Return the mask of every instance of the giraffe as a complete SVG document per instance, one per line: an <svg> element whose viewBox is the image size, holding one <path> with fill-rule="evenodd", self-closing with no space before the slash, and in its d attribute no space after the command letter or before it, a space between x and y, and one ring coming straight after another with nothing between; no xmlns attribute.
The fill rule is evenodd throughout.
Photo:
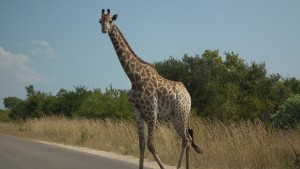
<svg viewBox="0 0 300 169"><path fill-rule="evenodd" d="M109 8L106 15L104 9L102 9L102 13L99 20L103 33L108 33L119 60L126 74L130 80L132 86L129 95L129 100L132 105L138 133L140 154L139 164L139 168L142 169L144 163L145 141L144 126L144 122L146 122L148 129L147 147L152 154L161 169L164 168L163 164L157 154L153 142L154 136L153 136L157 121L157 118L163 116L167 116L173 124L175 129L180 137L182 142L182 147L177 168L180 168L183 158L185 152L186 156L186 168L189 169L189 154L190 144L199 153L203 153L194 142L192 129L188 127L188 120L191 107L191 100L190 95L183 83L169 80L160 76L152 65L143 60L135 54L120 30L114 23L118 16L117 14L112 16L111 17Z"/></svg>

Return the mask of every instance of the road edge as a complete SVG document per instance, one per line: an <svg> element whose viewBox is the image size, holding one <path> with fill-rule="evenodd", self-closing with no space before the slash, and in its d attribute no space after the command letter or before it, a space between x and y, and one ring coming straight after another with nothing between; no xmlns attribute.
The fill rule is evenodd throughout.
<svg viewBox="0 0 300 169"><path fill-rule="evenodd" d="M52 142L37 140L28 139L39 143L40 143L54 146L71 150L74 150L86 153L97 155L114 159L116 159L124 161L135 164L138 164L139 160L139 158L130 156L126 156L110 152L92 149L85 147L80 147L69 145L61 144ZM154 161L150 161L146 159L145 158L144 165L146 167L147 167L155 169L159 169L159 168L158 164ZM177 168L174 166L170 166L164 165L166 169Z"/></svg>

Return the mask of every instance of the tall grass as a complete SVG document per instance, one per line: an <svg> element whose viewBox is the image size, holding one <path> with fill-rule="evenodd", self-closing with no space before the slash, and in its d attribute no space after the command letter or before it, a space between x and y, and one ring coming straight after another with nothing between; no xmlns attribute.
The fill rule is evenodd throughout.
<svg viewBox="0 0 300 169"><path fill-rule="evenodd" d="M284 168L300 168L300 130L289 131L283 134L277 131L267 129L265 125L260 121L254 122L238 122L225 123L215 120L202 120L193 116L189 125L194 128L195 141L205 153L200 155L191 150L191 168L223 168L221 169L263 168L277 169ZM73 145L114 152L121 154L135 156L139 156L138 139L135 124L130 122L117 122L113 120L102 120L70 119L53 117L51 118L45 118L37 120L29 120L22 124L4 123L0 124L0 132L12 134L30 138ZM164 163L171 165L176 165L178 160L181 145L180 140L175 131L169 123L164 122L158 125L155 134L155 145L158 154ZM152 159L152 155L146 150L146 158Z"/></svg>

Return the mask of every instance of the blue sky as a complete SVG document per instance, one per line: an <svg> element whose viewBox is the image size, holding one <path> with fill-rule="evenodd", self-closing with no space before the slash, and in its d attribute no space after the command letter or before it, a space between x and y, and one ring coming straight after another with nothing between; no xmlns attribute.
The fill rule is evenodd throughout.
<svg viewBox="0 0 300 169"><path fill-rule="evenodd" d="M119 17L116 22L133 49L140 57L149 62L161 61L171 56L180 58L186 53L190 55L202 54L205 49L218 50L222 56L224 52L235 52L247 62L265 62L269 73L278 73L285 77L295 77L300 79L299 63L300 59L300 0L254 0L250 1L242 0L208 0L204 1L200 0L146 1L133 0L129 1L119 0L112 1L104 0L91 0L87 1L79 0L66 1L60 0L0 0L0 7L0 99L10 96L16 96L20 98L25 98L25 86L33 84L35 89L55 94L62 88L70 90L79 85L84 85L90 89L99 88L104 89L112 84L114 88L130 89L130 82L121 67L107 34L102 34L98 20L102 8L110 8L112 14L117 13ZM2 102L0 108L3 108Z"/></svg>

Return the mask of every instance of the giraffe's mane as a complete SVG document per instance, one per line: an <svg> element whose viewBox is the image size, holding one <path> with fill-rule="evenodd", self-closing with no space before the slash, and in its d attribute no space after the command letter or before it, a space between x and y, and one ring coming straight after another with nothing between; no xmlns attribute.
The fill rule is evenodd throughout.
<svg viewBox="0 0 300 169"><path fill-rule="evenodd" d="M122 39L130 51L134 56L136 59L142 63L147 65L151 67L155 70L153 65L147 62L142 59L136 54L135 53L132 49L127 41L118 27L114 24L113 26L114 26L117 31L120 35Z"/></svg>

